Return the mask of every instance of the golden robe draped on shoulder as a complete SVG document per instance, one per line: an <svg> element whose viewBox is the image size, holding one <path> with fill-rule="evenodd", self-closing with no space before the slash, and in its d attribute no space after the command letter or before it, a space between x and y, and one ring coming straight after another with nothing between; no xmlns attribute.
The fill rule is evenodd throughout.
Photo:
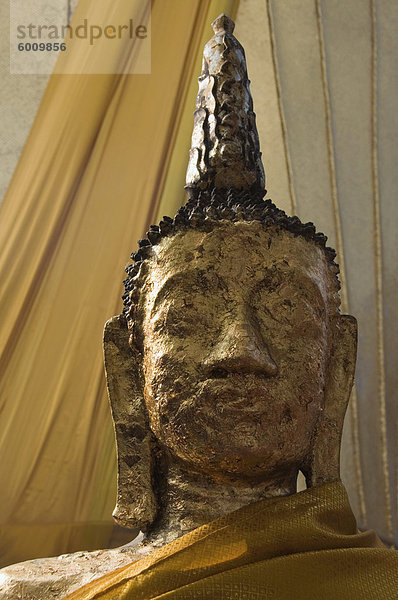
<svg viewBox="0 0 398 600"><path fill-rule="evenodd" d="M90 583L68 596L68 600L268 600L312 600L391 600L398 599L398 552L385 548L373 531L359 532L342 482L335 482L318 486L290 496L267 499L247 506L194 530L137 562L125 566Z"/></svg>

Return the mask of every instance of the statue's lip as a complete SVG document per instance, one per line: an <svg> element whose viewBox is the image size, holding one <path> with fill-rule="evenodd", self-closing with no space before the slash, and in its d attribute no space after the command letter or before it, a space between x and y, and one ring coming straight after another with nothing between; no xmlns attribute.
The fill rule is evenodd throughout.
<svg viewBox="0 0 398 600"><path fill-rule="evenodd" d="M263 412L264 407L274 403L277 393L275 386L275 382L272 383L265 375L261 375L257 373L231 373L230 377L220 378L207 378L202 380L200 394L207 398L206 402L211 402L212 405L221 406L233 409L244 409L248 412Z"/></svg>
<svg viewBox="0 0 398 600"><path fill-rule="evenodd" d="M203 378L203 381L220 381L239 380L243 379L247 381L249 378L252 379L254 378L263 381L270 379L270 376L264 372L253 370L237 371L228 371L225 369L214 369L211 373Z"/></svg>

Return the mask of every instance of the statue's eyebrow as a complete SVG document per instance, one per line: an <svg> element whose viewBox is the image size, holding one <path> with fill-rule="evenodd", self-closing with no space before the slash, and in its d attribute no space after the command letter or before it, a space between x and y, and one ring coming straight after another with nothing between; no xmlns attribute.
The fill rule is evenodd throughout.
<svg viewBox="0 0 398 600"><path fill-rule="evenodd" d="M191 287L193 280L197 279L198 274L198 270L189 270L183 271L170 276L161 286L159 290L156 295L151 311L151 317L157 309L159 305L167 296L172 290L182 283L187 284ZM190 293L192 293L192 289L190 289Z"/></svg>
<svg viewBox="0 0 398 600"><path fill-rule="evenodd" d="M319 286L315 280L305 272L300 269L290 267L284 271L285 276L284 280L280 281L280 285L289 282L289 283L303 285L307 288L310 288L316 295L318 299L326 309L327 302ZM264 278L261 283L262 284L272 281L273 273L271 272L270 274L266 274Z"/></svg>
<svg viewBox="0 0 398 600"><path fill-rule="evenodd" d="M313 293L315 293L319 301L320 301L324 308L327 308L327 302L325 297L315 279L304 272L300 269L293 269L292 272L297 282L302 284L311 289Z"/></svg>

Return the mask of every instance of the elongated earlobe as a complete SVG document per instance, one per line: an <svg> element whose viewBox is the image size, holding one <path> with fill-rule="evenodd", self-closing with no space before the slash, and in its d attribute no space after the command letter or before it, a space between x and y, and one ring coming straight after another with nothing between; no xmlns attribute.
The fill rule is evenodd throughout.
<svg viewBox="0 0 398 600"><path fill-rule="evenodd" d="M305 464L301 469L305 476L308 487L340 479L340 446L344 419L353 383L356 362L357 340L357 323L355 318L349 315L340 315L335 325L335 333L330 353L329 362L326 369L324 410L318 423L311 451Z"/></svg>
<svg viewBox="0 0 398 600"><path fill-rule="evenodd" d="M143 379L140 353L129 346L129 333L125 317L121 315L111 319L106 323L104 331L104 354L107 385L113 418L116 438L118 467L118 483L117 502L113 515L117 523L128 528L140 527L142 529L154 521L157 510L157 503L152 485L152 478L154 454L154 440L149 425L143 399Z"/></svg>

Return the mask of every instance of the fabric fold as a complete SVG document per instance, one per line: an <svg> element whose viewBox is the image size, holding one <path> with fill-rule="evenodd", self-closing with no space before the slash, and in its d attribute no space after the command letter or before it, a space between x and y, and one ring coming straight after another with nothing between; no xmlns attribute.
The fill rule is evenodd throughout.
<svg viewBox="0 0 398 600"><path fill-rule="evenodd" d="M68 600L158 599L224 599L243 598L249 600L261 598L304 599L321 597L325 600L361 598L388 599L398 598L398 554L384 547L373 531L358 532L345 490L340 481L312 488L290 496L268 499L245 507L192 531L141 560L121 568L91 583L68 596Z"/></svg>

